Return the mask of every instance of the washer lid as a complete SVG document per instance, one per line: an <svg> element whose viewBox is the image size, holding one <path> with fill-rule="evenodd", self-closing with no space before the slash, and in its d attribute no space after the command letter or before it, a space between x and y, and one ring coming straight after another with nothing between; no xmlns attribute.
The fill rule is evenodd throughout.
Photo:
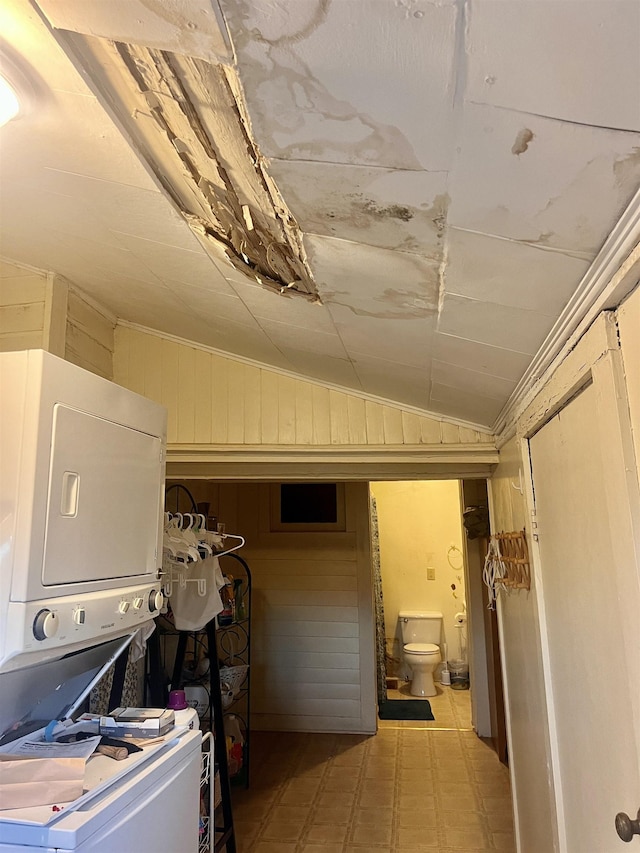
<svg viewBox="0 0 640 853"><path fill-rule="evenodd" d="M44 662L20 669L0 673L0 753L13 750L8 745L22 737L43 728L52 720L62 721L77 712L82 703L107 670L128 647L136 632L78 651L68 653L56 660Z"/></svg>
<svg viewBox="0 0 640 853"><path fill-rule="evenodd" d="M432 655L440 652L439 648L436 644L426 643L410 643L404 646L404 650L410 653L417 654Z"/></svg>

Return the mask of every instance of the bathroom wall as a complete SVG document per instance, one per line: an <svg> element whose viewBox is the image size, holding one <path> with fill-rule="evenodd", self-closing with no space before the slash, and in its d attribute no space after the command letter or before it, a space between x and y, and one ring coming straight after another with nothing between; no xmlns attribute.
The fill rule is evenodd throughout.
<svg viewBox="0 0 640 853"><path fill-rule="evenodd" d="M457 657L459 632L454 626L454 615L464 609L465 600L461 512L458 480L443 481L379 482L371 483L371 492L376 500L379 523L381 567L387 648L394 660L401 660L400 636L397 625L398 612L402 609L415 610L435 610L443 613L444 641L448 644L448 658ZM427 580L428 567L435 569L435 580ZM388 670L390 674L393 669L388 660ZM457 550L449 550L453 544Z"/></svg>

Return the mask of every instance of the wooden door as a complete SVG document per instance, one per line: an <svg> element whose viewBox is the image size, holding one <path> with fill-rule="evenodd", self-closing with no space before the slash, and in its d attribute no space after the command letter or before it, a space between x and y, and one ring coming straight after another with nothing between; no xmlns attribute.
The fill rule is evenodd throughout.
<svg viewBox="0 0 640 853"><path fill-rule="evenodd" d="M590 382L529 440L539 540L541 626L548 651L548 700L561 849L570 853L606 853L631 849L619 839L613 822L618 811L635 817L640 804L640 588L638 568L638 511L640 506L636 465L633 456L624 383L615 352L607 352L591 367ZM632 849L640 848L640 838L634 838Z"/></svg>

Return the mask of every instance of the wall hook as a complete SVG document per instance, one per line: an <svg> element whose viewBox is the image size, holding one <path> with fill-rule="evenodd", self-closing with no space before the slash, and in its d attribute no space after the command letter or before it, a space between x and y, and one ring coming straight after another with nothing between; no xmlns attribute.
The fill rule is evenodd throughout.
<svg viewBox="0 0 640 853"><path fill-rule="evenodd" d="M523 478L522 473L522 469L519 469L519 485L512 481L511 486L522 495L524 494Z"/></svg>

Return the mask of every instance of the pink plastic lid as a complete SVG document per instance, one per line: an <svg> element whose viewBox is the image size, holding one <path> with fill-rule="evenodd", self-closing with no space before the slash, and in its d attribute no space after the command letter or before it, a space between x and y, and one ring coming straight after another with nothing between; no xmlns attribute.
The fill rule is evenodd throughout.
<svg viewBox="0 0 640 853"><path fill-rule="evenodd" d="M169 699L167 707L174 711L186 709L188 706L186 699L185 690L175 690L170 692Z"/></svg>

